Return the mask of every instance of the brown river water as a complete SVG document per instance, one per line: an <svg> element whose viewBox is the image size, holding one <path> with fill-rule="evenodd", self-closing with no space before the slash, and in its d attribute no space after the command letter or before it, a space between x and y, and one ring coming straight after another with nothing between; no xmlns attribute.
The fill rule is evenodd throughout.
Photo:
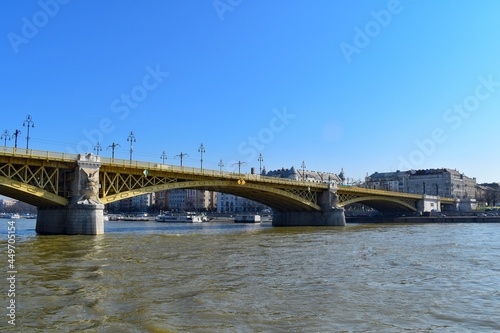
<svg viewBox="0 0 500 333"><path fill-rule="evenodd" d="M15 296L9 295L8 221L1 219L2 279L2 332L348 332L500 332L500 224L349 224L345 227L312 228L273 228L270 224L248 225L229 223L175 224L151 222L106 222L104 236L39 236L34 232L35 220L15 220ZM14 326L7 307L13 299L16 305Z"/></svg>

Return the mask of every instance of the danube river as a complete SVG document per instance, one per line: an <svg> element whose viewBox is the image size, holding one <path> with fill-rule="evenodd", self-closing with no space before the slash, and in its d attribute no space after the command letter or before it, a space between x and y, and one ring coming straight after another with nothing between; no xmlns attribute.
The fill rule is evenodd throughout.
<svg viewBox="0 0 500 333"><path fill-rule="evenodd" d="M16 220L16 245L15 327L8 323L9 281L2 278L2 332L349 332L500 332L500 224L435 224L349 225L345 227L311 228L272 228L270 224L248 225L229 223L173 224L149 222L106 222L104 236L37 236L34 230L34 220ZM4 275L8 272L7 241L7 220L0 220Z"/></svg>

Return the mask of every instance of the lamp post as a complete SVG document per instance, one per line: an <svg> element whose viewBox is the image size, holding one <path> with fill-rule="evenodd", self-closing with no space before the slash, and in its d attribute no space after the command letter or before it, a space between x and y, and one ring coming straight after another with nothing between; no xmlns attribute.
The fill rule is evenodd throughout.
<svg viewBox="0 0 500 333"><path fill-rule="evenodd" d="M175 156L174 158L178 156L180 157L180 165L182 168L183 164L183 157L186 156L190 156L186 153L182 153L182 151L180 154Z"/></svg>
<svg viewBox="0 0 500 333"><path fill-rule="evenodd" d="M198 152L200 152L201 158L200 157L201 166L201 170L203 170L203 153L205 153L205 149L203 143L201 143L200 148L199 146Z"/></svg>
<svg viewBox="0 0 500 333"><path fill-rule="evenodd" d="M102 148L99 142L97 142L96 146L94 148L95 152L96 150L96 155L99 156L99 152L102 151Z"/></svg>
<svg viewBox="0 0 500 333"><path fill-rule="evenodd" d="M4 130L3 134L0 136L0 140L3 139L4 139L4 146L6 146L6 141L11 139L11 137L8 132L8 130Z"/></svg>
<svg viewBox="0 0 500 333"><path fill-rule="evenodd" d="M165 151L163 151L161 156L160 157L162 160L163 161L162 164L165 164L165 159L167 159L167 156Z"/></svg>
<svg viewBox="0 0 500 333"><path fill-rule="evenodd" d="M222 174L222 169L224 166L224 164L221 158L220 161L218 164L218 166L220 167L220 171Z"/></svg>
<svg viewBox="0 0 500 333"><path fill-rule="evenodd" d="M130 162L132 162L133 145L133 142L136 142L136 139L132 131L131 131L128 137L127 136L127 141L130 141Z"/></svg>
<svg viewBox="0 0 500 333"><path fill-rule="evenodd" d="M107 147L107 149L111 148L112 150L112 159L114 159L115 148L121 145L118 144L113 142L112 144Z"/></svg>
<svg viewBox="0 0 500 333"><path fill-rule="evenodd" d="M21 133L21 131L17 129L16 129L12 135L12 138L13 136L15 140L15 144L14 148L17 148L17 143L18 135L22 134Z"/></svg>
<svg viewBox="0 0 500 333"><path fill-rule="evenodd" d="M263 158L261 153L260 153L258 158L259 164L259 174L262 174L262 166Z"/></svg>
<svg viewBox="0 0 500 333"><path fill-rule="evenodd" d="M27 116L23 123L23 126L27 126L27 130L26 145L26 149L30 148L29 147L29 137L30 127L34 127L34 123L32 119L31 115L27 115Z"/></svg>
<svg viewBox="0 0 500 333"><path fill-rule="evenodd" d="M236 165L238 165L238 174L241 174L241 165L247 163L245 162L238 161L238 162L233 164L233 166Z"/></svg>
<svg viewBox="0 0 500 333"><path fill-rule="evenodd" d="M304 182L305 178L305 170L306 166L304 161L302 161L302 166L301 164L302 172L302 179Z"/></svg>

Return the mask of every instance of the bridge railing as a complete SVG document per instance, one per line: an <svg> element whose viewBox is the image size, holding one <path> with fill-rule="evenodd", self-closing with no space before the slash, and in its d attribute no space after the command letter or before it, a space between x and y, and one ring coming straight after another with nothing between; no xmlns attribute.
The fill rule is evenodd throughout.
<svg viewBox="0 0 500 333"><path fill-rule="evenodd" d="M176 172L195 175L216 177L239 180L266 182L277 184L298 185L308 187L322 188L327 188L328 184L315 182L280 178L263 176L259 174L251 174L199 168L186 166L177 166L166 164L120 159L116 159L99 156L101 162L107 165L128 168L134 168L146 170L155 170ZM14 156L26 158L70 162L75 162L80 154L75 154L20 148L8 147L0 147L0 156Z"/></svg>
<svg viewBox="0 0 500 333"><path fill-rule="evenodd" d="M117 159L100 157L101 162L107 165L126 168L130 168L143 169L143 172L147 170L148 172L152 170L175 172L186 174L190 174L202 176L207 176L239 180L267 182L294 185L298 184L311 187L311 186L315 187L326 188L328 184L297 180L263 176L259 174L251 174L208 169L203 169L195 167L183 166L176 166L168 164L164 164L149 162L133 161L122 159Z"/></svg>
<svg viewBox="0 0 500 333"><path fill-rule="evenodd" d="M0 147L0 156L13 156L26 157L36 159L42 159L62 161L68 162L72 162L76 161L78 155L76 154L63 153L38 150L21 148L7 147Z"/></svg>

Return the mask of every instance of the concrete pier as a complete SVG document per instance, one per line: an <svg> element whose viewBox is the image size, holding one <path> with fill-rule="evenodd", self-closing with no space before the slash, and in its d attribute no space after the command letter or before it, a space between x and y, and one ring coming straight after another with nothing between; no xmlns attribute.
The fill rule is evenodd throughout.
<svg viewBox="0 0 500 333"><path fill-rule="evenodd" d="M75 205L69 205L65 207L55 207L39 208L37 213L36 232L40 234L57 234L74 235L78 234L85 235L96 235L104 233L104 220L103 216L104 204L77 204Z"/></svg>
<svg viewBox="0 0 500 333"><path fill-rule="evenodd" d="M60 234L73 235L77 234L88 235L104 234L104 218L103 216L104 206L100 201L98 196L99 180L99 168L101 164L99 157L90 153L78 155L77 166L75 167L70 198L70 203L64 207L38 207L36 232L40 234Z"/></svg>
<svg viewBox="0 0 500 333"><path fill-rule="evenodd" d="M318 198L318 202L321 208L321 211L280 211L274 212L272 224L274 226L345 226L346 224L344 209L338 207L338 203L337 190L336 186L330 185L329 188L321 193Z"/></svg>
<svg viewBox="0 0 500 333"><path fill-rule="evenodd" d="M272 223L273 226L345 226L346 222L343 208L333 208L328 211L303 211L295 212L291 211L281 212L274 212Z"/></svg>

